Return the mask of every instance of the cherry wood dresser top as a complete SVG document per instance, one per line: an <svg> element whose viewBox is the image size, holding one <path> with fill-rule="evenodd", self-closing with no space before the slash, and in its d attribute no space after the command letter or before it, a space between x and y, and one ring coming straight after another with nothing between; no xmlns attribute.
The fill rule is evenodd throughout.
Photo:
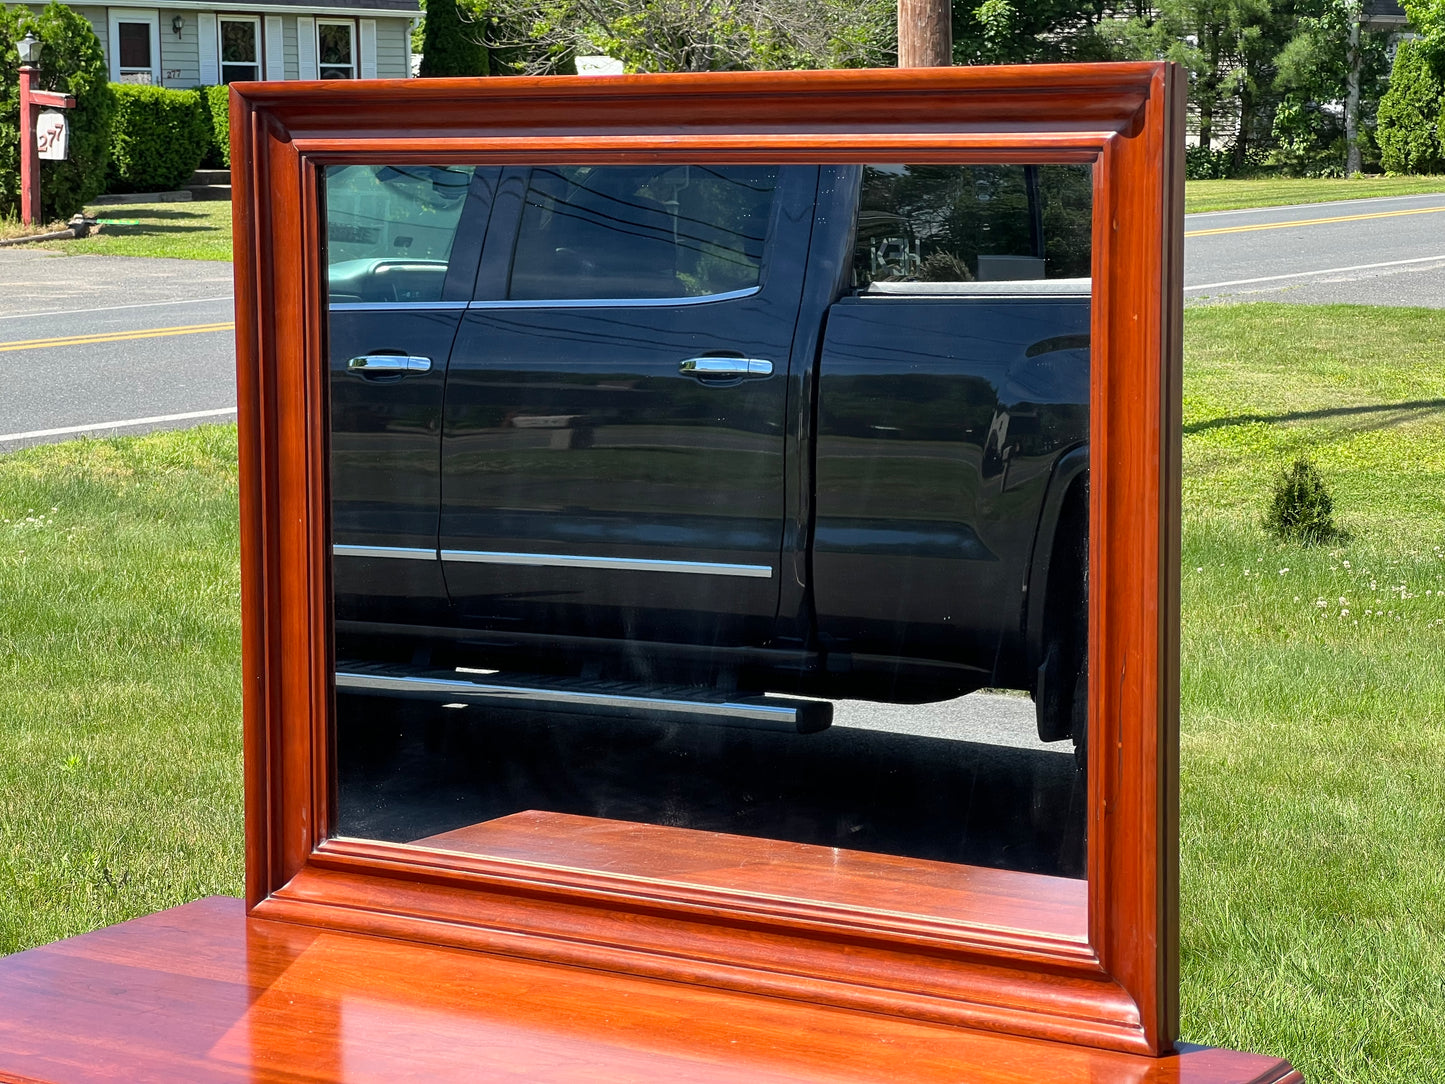
<svg viewBox="0 0 1445 1084"><path fill-rule="evenodd" d="M246 917L239 900L210 898L0 960L0 1080L11 1084L174 1081L181 1082L480 1081L515 1082L823 1084L930 1082L1126 1084L1291 1084L1301 1079L1278 1059L1199 1048L1157 1060L690 986Z"/></svg>

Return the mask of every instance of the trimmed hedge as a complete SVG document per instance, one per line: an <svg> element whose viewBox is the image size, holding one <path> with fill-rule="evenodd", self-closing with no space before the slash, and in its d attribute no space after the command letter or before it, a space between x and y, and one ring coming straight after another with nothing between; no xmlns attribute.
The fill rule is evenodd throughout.
<svg viewBox="0 0 1445 1084"><path fill-rule="evenodd" d="M1438 173L1445 169L1445 147L1442 143L1442 95L1445 91L1445 57L1424 40L1407 40L1399 43L1388 89L1378 105L1376 135L1384 168L1391 173Z"/></svg>
<svg viewBox="0 0 1445 1084"><path fill-rule="evenodd" d="M212 144L212 126L208 107L200 91L173 89L145 85L113 84L117 105L113 126L110 191L145 192L176 189L188 182Z"/></svg>
<svg viewBox="0 0 1445 1084"><path fill-rule="evenodd" d="M18 218L19 200L19 145L18 60L14 46L17 36L16 15L0 3L0 216Z"/></svg>
<svg viewBox="0 0 1445 1084"><path fill-rule="evenodd" d="M230 168L229 117L229 87L225 85L213 85L198 88L203 98L210 139L203 163L207 168Z"/></svg>
<svg viewBox="0 0 1445 1084"><path fill-rule="evenodd" d="M64 219L81 210L84 204L105 190L114 99L108 80L108 70L100 43L88 21L60 3L52 2L37 14L25 9L9 10L0 5L0 214L19 217L19 137L18 60L14 45L29 29L44 43L37 88L75 95L78 104L69 113L69 159L61 162L43 162L41 168L41 201L44 220Z"/></svg>

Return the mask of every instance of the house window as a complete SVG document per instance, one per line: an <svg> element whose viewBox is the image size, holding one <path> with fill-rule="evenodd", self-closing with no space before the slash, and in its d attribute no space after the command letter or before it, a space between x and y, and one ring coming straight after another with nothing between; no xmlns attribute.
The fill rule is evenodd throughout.
<svg viewBox="0 0 1445 1084"><path fill-rule="evenodd" d="M318 61L318 74L321 79L356 79L355 24L349 21L342 22L318 21L317 25Z"/></svg>
<svg viewBox="0 0 1445 1084"><path fill-rule="evenodd" d="M221 82L228 84L234 81L260 80L260 19L241 17L222 17L218 20L221 73Z"/></svg>
<svg viewBox="0 0 1445 1084"><path fill-rule="evenodd" d="M127 11L123 13L112 7L109 18L111 77L115 82L138 84L159 84L159 13Z"/></svg>

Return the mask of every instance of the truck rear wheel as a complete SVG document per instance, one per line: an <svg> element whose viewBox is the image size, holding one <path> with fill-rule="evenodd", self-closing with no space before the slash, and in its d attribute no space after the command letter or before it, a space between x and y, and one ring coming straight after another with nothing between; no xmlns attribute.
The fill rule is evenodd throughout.
<svg viewBox="0 0 1445 1084"><path fill-rule="evenodd" d="M1087 480L1081 480L1072 487L1059 518L1047 585L1043 660L1039 668L1035 691L1037 727L1041 741L1073 739L1081 767L1086 760L1087 734L1088 586Z"/></svg>

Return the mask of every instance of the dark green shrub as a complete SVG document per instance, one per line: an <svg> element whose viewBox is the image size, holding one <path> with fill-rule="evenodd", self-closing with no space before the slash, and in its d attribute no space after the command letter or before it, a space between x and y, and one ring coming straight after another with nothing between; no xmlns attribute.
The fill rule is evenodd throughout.
<svg viewBox="0 0 1445 1084"><path fill-rule="evenodd" d="M1221 179L1229 176L1232 166L1232 153L1224 149L1217 150L1198 146L1188 146L1185 153L1186 178L1191 180L1210 179Z"/></svg>
<svg viewBox="0 0 1445 1084"><path fill-rule="evenodd" d="M1376 135L1384 168L1391 173L1436 173L1445 168L1445 154L1441 138L1441 102L1445 89L1445 59L1424 40L1407 40L1399 43L1387 93L1379 100Z"/></svg>
<svg viewBox="0 0 1445 1084"><path fill-rule="evenodd" d="M18 61L13 44L29 30L44 43L36 88L75 95L78 104L69 113L69 160L43 163L41 169L41 196L43 216L48 220L68 218L105 189L114 103L102 48L88 20L54 1L37 14L22 8L11 12L0 7L0 214L19 215L19 130Z"/></svg>
<svg viewBox="0 0 1445 1084"><path fill-rule="evenodd" d="M112 141L112 164L110 190L120 192L162 191L178 188L187 182L201 162L212 140L209 110L198 91L161 88L154 86L113 84L117 102Z"/></svg>
<svg viewBox="0 0 1445 1084"><path fill-rule="evenodd" d="M1308 177L1344 177L1347 154L1343 119L1298 94L1287 94L1278 103L1272 123L1271 136L1275 146L1268 159L1287 176Z"/></svg>
<svg viewBox="0 0 1445 1084"><path fill-rule="evenodd" d="M18 151L18 58L15 52L16 18L10 10L0 4L0 216L18 217L19 164Z"/></svg>
<svg viewBox="0 0 1445 1084"><path fill-rule="evenodd" d="M427 0L422 61L419 74L423 77L484 76L491 74L489 51L482 41L486 19L478 12L482 5L472 0Z"/></svg>
<svg viewBox="0 0 1445 1084"><path fill-rule="evenodd" d="M207 121L209 140L202 166L206 168L230 168L229 116L229 87L225 85L214 85L197 88L203 99L203 111Z"/></svg>
<svg viewBox="0 0 1445 1084"><path fill-rule="evenodd" d="M1328 542L1342 536L1333 520L1333 502L1323 478L1308 457L1301 456L1276 478L1270 505L1265 514L1264 527L1281 540L1308 545Z"/></svg>

